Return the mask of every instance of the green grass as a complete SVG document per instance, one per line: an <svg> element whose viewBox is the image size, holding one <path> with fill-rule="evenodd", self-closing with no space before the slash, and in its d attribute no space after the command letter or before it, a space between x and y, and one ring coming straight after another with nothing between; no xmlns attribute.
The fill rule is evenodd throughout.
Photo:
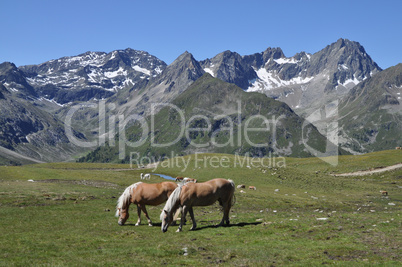
<svg viewBox="0 0 402 267"><path fill-rule="evenodd" d="M286 265L305 266L331 264L353 266L376 264L392 266L401 264L401 215L402 193L398 186L402 186L402 169L370 176L348 177L333 177L332 173L341 173L392 165L402 162L402 153L398 151L385 151L358 156L340 156L338 167L333 167L316 158L301 159L285 158L283 166L260 166L247 161L241 166L242 159L231 155L206 154L181 158L190 162L187 168L172 161L161 164L155 172L176 176L188 176L203 181L217 177L232 179L237 184L253 185L257 187L255 191L244 189L245 193L240 193L240 189L236 189L236 203L231 212L231 227L214 228L222 217L218 205L194 208L198 231L189 231L191 222L184 226L183 232L176 233L177 226L171 226L166 234L161 233L159 218L161 206L147 208L156 227L148 227L143 215L143 225L135 228L136 215L133 208L126 226L119 226L114 215L115 202L126 186L138 181L140 173L147 170L129 169L129 165L114 164L62 163L29 165L13 167L0 167L0 265L49 265L53 266L76 265L124 265L147 266L210 265L271 266ZM217 168L211 167L211 160L224 159L226 166ZM158 182L163 180L153 175L150 182ZM380 190L388 191L389 197L381 196ZM328 218L323 221L316 218Z"/></svg>

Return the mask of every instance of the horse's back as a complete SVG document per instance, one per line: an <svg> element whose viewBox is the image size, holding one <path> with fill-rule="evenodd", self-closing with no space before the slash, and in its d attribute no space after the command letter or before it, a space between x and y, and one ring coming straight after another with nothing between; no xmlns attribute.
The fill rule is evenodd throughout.
<svg viewBox="0 0 402 267"><path fill-rule="evenodd" d="M164 185L163 184L167 182L163 182L161 183L151 184L143 183L139 184L133 193L133 202L137 204L154 205L158 205L166 201L168 197L168 196L174 189L175 188L170 188L166 190ZM169 184L166 186L171 187L172 185Z"/></svg>
<svg viewBox="0 0 402 267"><path fill-rule="evenodd" d="M220 178L216 178L203 183L189 183L183 186L181 195L182 197L182 202L186 202L188 201L192 203L192 205L199 206L210 205L219 199L224 198L232 193L232 186L231 182L225 179Z"/></svg>
<svg viewBox="0 0 402 267"><path fill-rule="evenodd" d="M207 184L216 190L227 190L231 191L233 187L234 190L234 183L230 180L225 179L221 178L216 178L206 182L204 183Z"/></svg>

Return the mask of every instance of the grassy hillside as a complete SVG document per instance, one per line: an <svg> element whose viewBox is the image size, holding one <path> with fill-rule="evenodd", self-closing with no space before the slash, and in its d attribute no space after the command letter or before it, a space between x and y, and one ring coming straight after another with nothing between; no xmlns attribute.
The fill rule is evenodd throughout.
<svg viewBox="0 0 402 267"><path fill-rule="evenodd" d="M402 109L400 97L402 82L402 64L398 64L379 73L359 84L351 90L348 96L340 102L339 109L340 120L339 121L340 133L345 139L342 143L342 147L356 152L363 153L388 149L392 149L402 145L402 139L401 135L402 127Z"/></svg>
<svg viewBox="0 0 402 267"><path fill-rule="evenodd" d="M325 264L353 265L382 264L391 266L400 264L402 253L400 243L401 237L402 169L370 176L354 177L335 177L331 174L356 171L387 166L402 162L402 151L395 150L372 153L360 156L340 156L338 167L333 167L316 158L291 158L261 159L243 158L225 154L202 154L183 157L160 163L156 170L131 169L129 165L115 164L61 163L0 167L0 226L2 230L0 237L0 266L18 265L139 265L143 266L214 265L274 266L288 264L306 266ZM201 182L216 177L231 178L237 184L254 185L258 190L236 189L236 203L230 214L231 227L214 228L221 218L218 205L194 208L198 231L190 231L190 222L185 226L182 233L176 233L173 225L165 235L160 230L159 216L162 206L147 207L155 227L143 225L135 227L136 215L132 206L128 225L118 226L114 213L117 198L127 186L140 180L140 172L151 172L156 173L195 177ZM150 182L163 181L159 177L152 175ZM388 190L389 196L381 196L380 190Z"/></svg>
<svg viewBox="0 0 402 267"><path fill-rule="evenodd" d="M157 158L173 157L170 155L184 155L202 152L236 154L262 157L270 155L281 156L308 157L312 155L306 148L304 141L310 146L321 152L326 148L326 138L319 133L315 127L310 124L304 125L304 120L298 116L285 104L258 93L247 93L237 86L214 78L210 74L205 74L174 100L171 106L162 107L155 116L148 117L145 121L149 131L143 133L144 125L137 122L126 129L124 133L129 142L141 142L143 137L144 141L141 145L121 147L121 133L115 141L115 145L111 146L107 145L98 148L79 160L85 162L118 162L119 152L124 151L124 161L129 162L131 152L138 153L142 156ZM337 148L332 146L332 151L336 152Z"/></svg>

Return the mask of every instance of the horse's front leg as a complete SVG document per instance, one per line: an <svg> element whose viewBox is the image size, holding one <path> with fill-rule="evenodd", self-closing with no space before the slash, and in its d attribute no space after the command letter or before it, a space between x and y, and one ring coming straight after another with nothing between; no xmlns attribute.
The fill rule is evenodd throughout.
<svg viewBox="0 0 402 267"><path fill-rule="evenodd" d="M137 205L137 211L138 219L136 224L135 225L135 226L139 226L141 222L141 209L139 205Z"/></svg>
<svg viewBox="0 0 402 267"><path fill-rule="evenodd" d="M173 218L173 220L171 224L173 226L177 225L176 224L177 219L182 212L182 208L180 208L182 207L178 208Z"/></svg>
<svg viewBox="0 0 402 267"><path fill-rule="evenodd" d="M148 225L150 226L154 226L152 224L152 222L147 212L145 205L142 205L140 206L148 221Z"/></svg>
<svg viewBox="0 0 402 267"><path fill-rule="evenodd" d="M182 209L182 215L179 227L177 231L175 232L181 232L182 230L182 228L185 222L186 212L187 214L188 208L185 206L183 206Z"/></svg>
<svg viewBox="0 0 402 267"><path fill-rule="evenodd" d="M190 230L195 230L197 225L196 224L194 216L193 209L191 206L189 209L189 213L193 223L193 225Z"/></svg>

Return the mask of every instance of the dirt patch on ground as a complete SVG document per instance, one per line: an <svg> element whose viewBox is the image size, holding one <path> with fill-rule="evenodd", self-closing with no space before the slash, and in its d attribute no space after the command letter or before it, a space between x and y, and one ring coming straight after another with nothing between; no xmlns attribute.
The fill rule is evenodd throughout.
<svg viewBox="0 0 402 267"><path fill-rule="evenodd" d="M352 173L334 174L334 176L358 176L369 175L373 174L378 173L389 171L397 169L402 168L402 163L400 163L398 164L386 167L378 168L370 170L353 172Z"/></svg>
<svg viewBox="0 0 402 267"><path fill-rule="evenodd" d="M36 180L33 182L44 183L56 183L73 184L90 186L100 188L116 188L120 187L116 184L108 182L103 181L89 180L72 180L54 179L47 179L43 180Z"/></svg>

